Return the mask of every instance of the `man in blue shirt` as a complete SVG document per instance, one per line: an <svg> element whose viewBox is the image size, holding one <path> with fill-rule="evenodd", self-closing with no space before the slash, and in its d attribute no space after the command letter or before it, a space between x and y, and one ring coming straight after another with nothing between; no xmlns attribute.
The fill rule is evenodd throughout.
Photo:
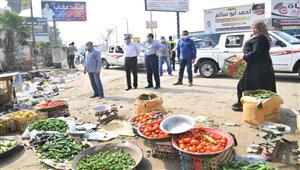
<svg viewBox="0 0 300 170"><path fill-rule="evenodd" d="M145 45L145 54L146 66L147 76L148 86L144 87L147 88L152 88L153 86L152 74L154 77L154 78L156 85L154 89L158 89L160 88L160 84L159 71L158 72L159 66L158 64L159 62L157 54L157 53L160 49L162 46L158 41L154 40L153 41L154 35L151 33L147 35L147 41Z"/></svg>
<svg viewBox="0 0 300 170"><path fill-rule="evenodd" d="M177 55L179 55L180 61L179 77L178 82L173 85L181 85L183 84L182 81L184 73L185 67L187 67L187 70L189 82L189 86L192 86L193 84L192 65L195 61L196 55L196 48L193 40L189 38L188 31L186 31L186 30L182 32L182 38L178 41L177 48Z"/></svg>
<svg viewBox="0 0 300 170"><path fill-rule="evenodd" d="M100 52L94 49L93 44L92 42L87 42L86 45L86 49L88 52L87 57L86 55L85 62L84 73L88 73L92 88L93 88L94 94L91 98L99 97L100 99L104 98L104 96L103 87L100 79L101 61L101 56Z"/></svg>

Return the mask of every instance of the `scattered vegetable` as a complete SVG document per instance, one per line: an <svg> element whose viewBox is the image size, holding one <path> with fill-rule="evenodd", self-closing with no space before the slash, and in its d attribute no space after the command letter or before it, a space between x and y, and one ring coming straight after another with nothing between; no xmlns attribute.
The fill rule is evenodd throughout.
<svg viewBox="0 0 300 170"><path fill-rule="evenodd" d="M67 136L56 134L44 133L40 133L36 135L35 134L34 138L32 138L29 142L30 146L35 147L33 148L37 148L45 144L46 142L54 140L60 137L62 138L63 137L67 137Z"/></svg>
<svg viewBox="0 0 300 170"><path fill-rule="evenodd" d="M160 124L162 121L162 119L157 119L159 120L156 120L152 122L147 123L143 125L142 125L139 127L142 134L149 138L153 139L157 139L169 137L169 135L161 130L160 128Z"/></svg>
<svg viewBox="0 0 300 170"><path fill-rule="evenodd" d="M276 169L271 167L268 165L264 163L261 163L251 164L245 161L244 162L238 161L234 161L229 164L222 167L221 166L221 170L276 170Z"/></svg>
<svg viewBox="0 0 300 170"><path fill-rule="evenodd" d="M269 91L258 91L256 92L249 95L249 96L253 97L257 99L262 99L260 100L264 99L267 99L272 97L277 96L277 94L273 92Z"/></svg>
<svg viewBox="0 0 300 170"><path fill-rule="evenodd" d="M15 146L16 144L17 146L17 140L11 139L0 139L0 154L1 154L9 150Z"/></svg>
<svg viewBox="0 0 300 170"><path fill-rule="evenodd" d="M41 108L42 109L48 109L57 107L61 106L66 105L65 101L53 101L46 103L37 105L37 107Z"/></svg>
<svg viewBox="0 0 300 170"><path fill-rule="evenodd" d="M130 124L135 127L137 128L139 126L145 123L151 122L156 120L159 119L163 118L163 113L159 112L153 112L149 113L143 113L139 114L131 119L131 120Z"/></svg>
<svg viewBox="0 0 300 170"><path fill-rule="evenodd" d="M83 144L76 142L74 139L70 138L61 137L45 143L45 144L37 148L37 152L39 155L41 159L48 159L52 160L56 162L62 162L72 160L72 159L86 148Z"/></svg>
<svg viewBox="0 0 300 170"><path fill-rule="evenodd" d="M77 165L76 170L128 170L132 169L135 164L135 160L128 154L126 152L125 154L123 150L118 150L118 151L114 153L107 151L105 152L101 152L95 155L86 157L86 158L80 161Z"/></svg>
<svg viewBox="0 0 300 170"><path fill-rule="evenodd" d="M67 131L68 127L67 123L64 121L60 119L50 118L51 119L41 120L30 125L29 126L29 131L35 130L40 131L56 131L61 133L65 133Z"/></svg>
<svg viewBox="0 0 300 170"><path fill-rule="evenodd" d="M218 152L224 150L227 144L227 140L225 137L205 131L202 127L197 129L193 129L188 132L183 134L179 136L177 141L178 143L179 148L183 150L188 152L199 153L211 153Z"/></svg>
<svg viewBox="0 0 300 170"><path fill-rule="evenodd" d="M37 113L32 111L22 111L18 112L9 114L9 117L13 119L23 119L32 117L37 115Z"/></svg>

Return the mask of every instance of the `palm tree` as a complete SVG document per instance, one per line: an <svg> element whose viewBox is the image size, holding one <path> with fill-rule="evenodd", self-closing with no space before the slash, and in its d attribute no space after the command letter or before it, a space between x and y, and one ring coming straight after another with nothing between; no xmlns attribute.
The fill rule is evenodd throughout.
<svg viewBox="0 0 300 170"><path fill-rule="evenodd" d="M0 15L0 31L2 34L0 37L1 38L0 42L1 42L0 48L4 48L4 54L6 62L4 66L4 70L11 71L15 71L20 67L20 63L17 60L15 54L16 48L18 45L25 46L23 45L28 45L27 40L30 36L30 28L22 25L22 23L24 19L24 17L18 16L15 12L11 12L7 10L5 10L3 14Z"/></svg>

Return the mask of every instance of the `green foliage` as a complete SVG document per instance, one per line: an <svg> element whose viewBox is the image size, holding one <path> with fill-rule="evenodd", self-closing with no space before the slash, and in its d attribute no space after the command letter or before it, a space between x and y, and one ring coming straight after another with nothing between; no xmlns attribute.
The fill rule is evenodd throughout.
<svg viewBox="0 0 300 170"><path fill-rule="evenodd" d="M0 48L4 48L4 53L8 67L5 69L10 71L14 71L19 68L19 65L15 57L15 50L18 45L19 45L23 46L28 44L27 40L30 36L30 28L22 25L22 23L24 19L24 17L19 16L14 12L10 12L12 11L5 10L3 14L0 15L0 31L2 34L3 38L0 40L1 42Z"/></svg>

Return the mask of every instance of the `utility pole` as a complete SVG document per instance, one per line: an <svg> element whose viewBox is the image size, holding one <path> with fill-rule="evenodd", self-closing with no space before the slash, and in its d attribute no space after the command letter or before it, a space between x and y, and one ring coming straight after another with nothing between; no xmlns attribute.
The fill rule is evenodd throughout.
<svg viewBox="0 0 300 170"><path fill-rule="evenodd" d="M152 11L150 11L150 18L151 28L151 32L153 35L153 28L152 25L153 27L152 22L153 22L152 19Z"/></svg>
<svg viewBox="0 0 300 170"><path fill-rule="evenodd" d="M181 13L177 12L176 11L177 25L177 38L180 39L180 15L179 14Z"/></svg>
<svg viewBox="0 0 300 170"><path fill-rule="evenodd" d="M31 18L32 35L32 48L31 52L32 58L34 62L35 68L38 69L38 63L36 53L36 44L34 26L33 10L32 0L30 0L30 4Z"/></svg>
<svg viewBox="0 0 300 170"><path fill-rule="evenodd" d="M56 46L58 44L57 37L57 32L56 23L55 19L53 19L53 23L54 35L54 42Z"/></svg>
<svg viewBox="0 0 300 170"><path fill-rule="evenodd" d="M127 34L129 34L129 25L128 18L123 17L124 20L126 20Z"/></svg>

